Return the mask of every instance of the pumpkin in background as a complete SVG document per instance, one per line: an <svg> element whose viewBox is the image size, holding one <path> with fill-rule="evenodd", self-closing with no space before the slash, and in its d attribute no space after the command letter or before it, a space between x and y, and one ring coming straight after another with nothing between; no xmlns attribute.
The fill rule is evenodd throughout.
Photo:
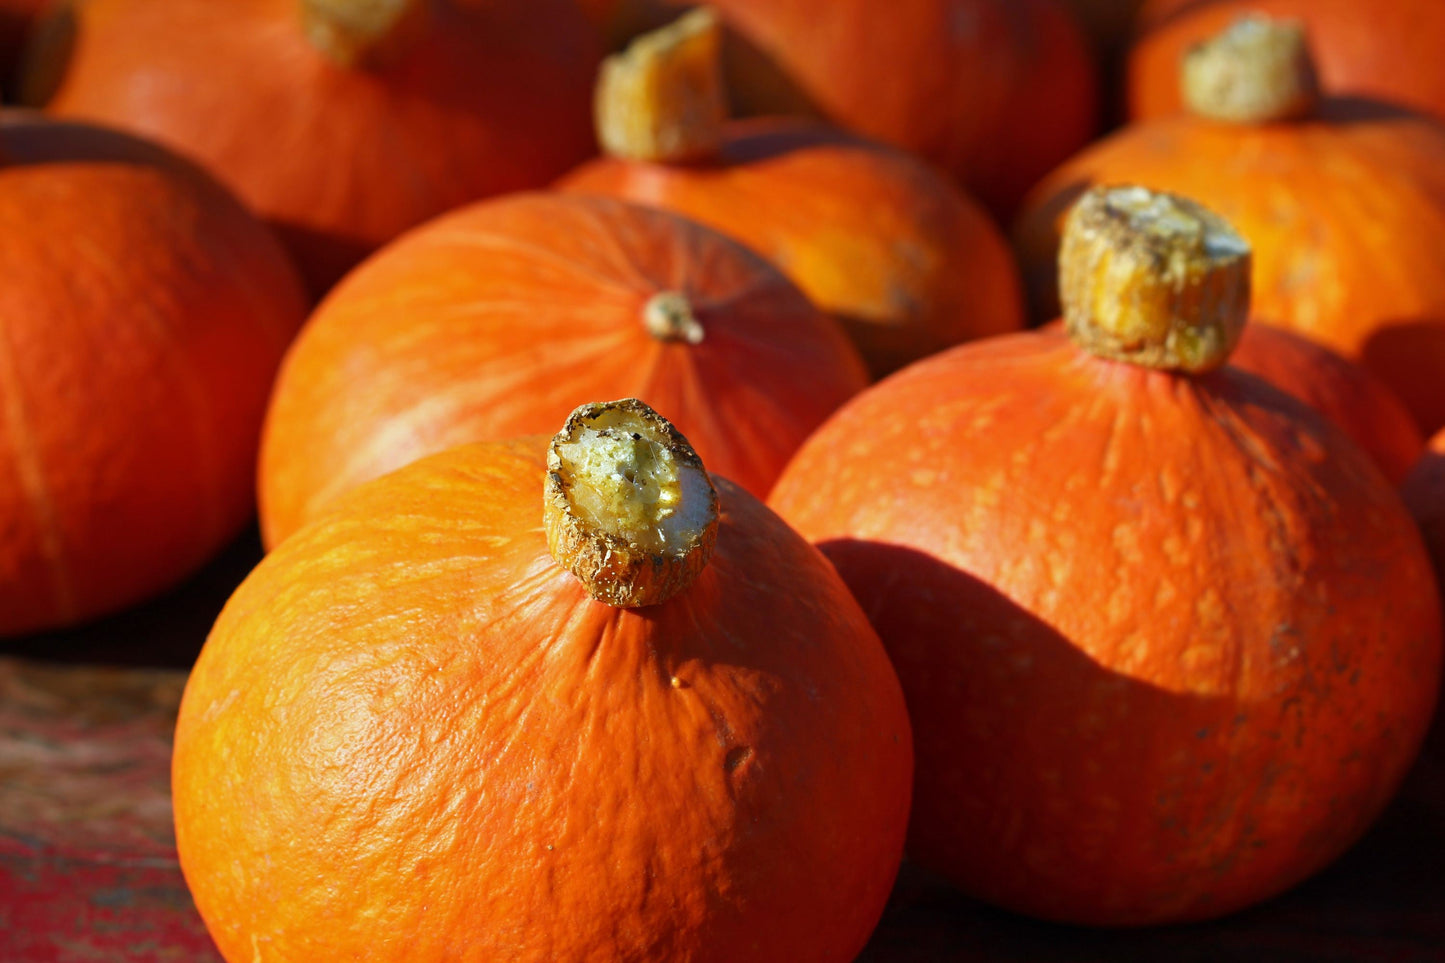
<svg viewBox="0 0 1445 963"><path fill-rule="evenodd" d="M861 394L809 438L777 484L771 504L834 563L879 631L901 677L913 721L917 764L908 853L974 895L1024 914L1093 925L1151 924L1220 916L1275 894L1324 866L1351 844L1384 806L1414 758L1434 706L1442 656L1439 601L1421 541L1394 490L1353 442L1305 405L1224 361L1248 310L1248 248L1226 224L1194 203L1136 187L1090 191L1071 217L1062 255L1068 331L1027 332L962 346L915 365Z"/></svg>
<svg viewBox="0 0 1445 963"><path fill-rule="evenodd" d="M0 75L7 80L17 65L23 44L33 21L52 0L0 0Z"/></svg>
<svg viewBox="0 0 1445 963"><path fill-rule="evenodd" d="M997 214L1007 214L1040 176L1084 145L1095 131L1097 113L1096 79L1086 41L1066 10L1055 0L899 0L881 5L872 0L713 0L733 31L727 57L729 90L739 111L746 114L813 113L871 138L920 154L956 177Z"/></svg>
<svg viewBox="0 0 1445 963"><path fill-rule="evenodd" d="M1092 184L1131 183L1188 195L1219 211L1240 229L1253 247L1255 316L1305 335L1366 366L1403 399L1426 434L1445 423L1445 309L1445 128L1432 119L1373 102L1319 97L1303 35L1289 23L1248 18L1196 52L1191 101L1198 116L1181 115L1133 125L1096 144L1051 174L1031 195L1013 230L1033 308L1041 318L1057 316L1056 255L1061 219L1077 195Z"/></svg>
<svg viewBox="0 0 1445 963"><path fill-rule="evenodd" d="M1445 4L1437 0L1380 0L1368 3L1357 0L1149 0L1140 16L1141 34L1129 56L1127 91L1131 116L1141 119L1177 113L1184 107L1177 82L1179 60L1190 47L1213 36L1243 15L1260 15L1301 20L1309 31L1324 89L1343 95L1365 97L1401 104L1445 120L1445 71L1439 70L1440 50L1445 47Z"/></svg>
<svg viewBox="0 0 1445 963"><path fill-rule="evenodd" d="M227 960L339 958L432 963L465 959L548 963L573 960L816 961L854 959L880 916L899 865L908 811L912 761L908 718L897 679L867 619L822 556L743 489L708 474L686 440L648 408L631 401L580 408L555 438L458 447L356 489L265 559L226 605L190 677L177 724L173 779L178 853L196 904Z"/></svg>
<svg viewBox="0 0 1445 963"><path fill-rule="evenodd" d="M255 457L269 387L284 348L305 317L305 299L294 271L268 230L201 172L159 148L119 133L17 113L0 117L0 424L0 635L13 635L74 624L133 604L179 581L237 534L253 513Z"/></svg>
<svg viewBox="0 0 1445 963"><path fill-rule="evenodd" d="M806 435L868 381L862 362L837 323L816 310L777 270L732 240L673 215L607 198L539 193L496 199L454 212L402 237L350 275L312 316L284 364L267 418L260 468L261 521L267 543L274 545L338 493L421 457L458 444L544 432L587 398L638 396L682 428L712 468L761 497Z"/></svg>
<svg viewBox="0 0 1445 963"><path fill-rule="evenodd" d="M1011 251L988 216L933 168L896 149L863 141L812 122L768 118L724 124L725 108L717 60L719 34L716 18L702 9L641 40L606 64L598 92L599 138L609 156L585 164L559 183L564 190L615 196L675 212L728 234L773 261L819 306L841 321L877 377L961 341L1022 328L1022 293Z"/></svg>
<svg viewBox="0 0 1445 963"><path fill-rule="evenodd" d="M544 185L594 151L587 109L599 54L595 32L571 0L88 0L74 7L72 48L30 57L33 71L60 79L49 110L135 130L198 159L281 231L315 294L320 294L367 253L413 225L461 204L495 194Z"/></svg>

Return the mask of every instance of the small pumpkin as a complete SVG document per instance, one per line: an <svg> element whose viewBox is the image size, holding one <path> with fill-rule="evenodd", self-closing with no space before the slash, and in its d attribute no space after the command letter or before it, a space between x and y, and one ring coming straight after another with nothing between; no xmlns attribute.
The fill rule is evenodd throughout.
<svg viewBox="0 0 1445 963"><path fill-rule="evenodd" d="M856 139L815 123L776 119L727 123L718 59L719 29L714 14L702 9L645 38L606 63L597 93L599 138L610 155L583 165L560 182L561 189L620 197L669 210L720 230L768 257L817 304L840 320L878 377L952 344L1023 327L1022 293L1011 251L987 215L934 169L898 150Z"/></svg>
<svg viewBox="0 0 1445 963"><path fill-rule="evenodd" d="M918 761L908 852L973 895L1021 913L1091 925L1152 924L1220 916L1278 893L1331 861L1361 834L1392 794L1415 756L1434 707L1441 663L1441 607L1421 542L1396 492L1354 443L1313 411L1254 376L1223 366L1248 310L1248 247L1226 223L1192 202L1131 186L1089 191L1070 217L1061 258L1068 332L1036 331L961 346L913 366L861 394L809 438L777 484L770 503L831 559L878 629L901 677L914 725Z"/></svg>
<svg viewBox="0 0 1445 963"><path fill-rule="evenodd" d="M173 787L179 860L200 912L226 960L335 958L393 961L814 961L853 959L880 917L901 857L911 778L911 733L900 687L875 633L825 559L743 489L708 474L685 438L647 406L629 402L581 407L556 437L463 447L421 461L354 491L266 558L226 605L188 681L176 729Z"/></svg>
<svg viewBox="0 0 1445 963"><path fill-rule="evenodd" d="M462 443L504 438L544 431L589 397L641 396L683 429L712 467L762 497L797 445L834 409L868 382L862 361L836 322L822 314L774 268L735 242L680 217L608 198L538 193L501 198L462 209L408 234L358 268L315 312L284 364L267 420L260 466L261 521L267 541L274 545L337 494L428 454Z"/></svg>
<svg viewBox="0 0 1445 963"><path fill-rule="evenodd" d="M1445 73L1439 69L1439 50L1445 46L1445 5L1436 0L1382 0L1364 5L1359 0L1149 0L1140 15L1141 33L1129 56L1127 90L1130 114L1139 119L1178 113L1184 104L1175 81L1180 58L1191 46L1210 38L1244 15L1260 15L1298 20L1307 27L1313 42L1322 83L1327 90L1400 104L1445 120Z"/></svg>
<svg viewBox="0 0 1445 963"><path fill-rule="evenodd" d="M1077 195L1092 184L1131 183L1186 194L1218 210L1240 229L1255 250L1254 303L1256 316L1314 339L1370 369L1405 401L1424 433L1445 424L1445 395L1438 373L1445 368L1445 128L1431 119L1374 102L1319 97L1305 36L1297 24L1251 17L1195 51L1180 69L1197 116L1176 116L1134 125L1099 143L1055 171L1033 192L1013 230L1034 309L1045 318L1055 316L1059 223Z"/></svg>
<svg viewBox="0 0 1445 963"><path fill-rule="evenodd" d="M881 5L871 0L713 0L731 29L727 60L729 89L741 114L812 113L873 139L917 153L956 177L996 214L1007 215L1038 178L1089 141L1097 122L1097 82L1086 40L1059 0L907 0Z"/></svg>
<svg viewBox="0 0 1445 963"><path fill-rule="evenodd" d="M71 625L129 606L178 582L237 534L254 512L254 462L269 387L285 346L300 326L306 309L300 283L279 245L262 224L204 174L162 149L116 132L9 111L0 120L0 455L0 637Z"/></svg>
<svg viewBox="0 0 1445 963"><path fill-rule="evenodd" d="M31 58L34 73L59 78L49 110L137 131L198 159L280 230L317 296L364 256L407 228L461 204L504 192L543 186L594 151L587 106L600 52L595 32L571 0L114 0L86 0L68 7L72 42Z"/></svg>

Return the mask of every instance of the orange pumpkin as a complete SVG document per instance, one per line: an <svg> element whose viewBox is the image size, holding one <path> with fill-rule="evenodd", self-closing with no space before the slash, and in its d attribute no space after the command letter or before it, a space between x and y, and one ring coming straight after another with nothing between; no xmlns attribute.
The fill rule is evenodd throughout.
<svg viewBox="0 0 1445 963"><path fill-rule="evenodd" d="M1307 26L1316 52L1322 82L1327 90L1403 104L1445 120L1445 72L1439 69L1439 50L1445 46L1445 5L1436 0L1382 0L1366 4L1358 0L1149 0L1140 16L1142 32L1129 57L1127 90L1131 115L1141 119L1177 113L1183 105L1176 82L1179 59L1189 47L1214 35L1241 16L1255 14L1298 19Z"/></svg>
<svg viewBox="0 0 1445 963"><path fill-rule="evenodd" d="M1297 87L1294 75L1270 73L1281 61L1277 44L1302 45L1303 39L1286 25L1245 22L1204 50L1232 56L1237 75L1257 70L1255 80L1234 88L1283 93L1274 106L1298 119L1272 120L1267 103L1256 120L1222 121L1206 116L1177 116L1134 125L1099 143L1055 171L1032 194L1013 231L1034 308L1051 318L1056 301L1055 260L1060 222L1073 199L1091 184L1133 183L1192 196L1220 211L1248 238L1255 252L1254 303L1257 316L1315 339L1370 369L1404 400L1424 432L1445 425L1445 393L1438 373L1445 369L1445 128L1429 119L1370 102L1328 99L1311 104L1312 92ZM1195 96L1196 109L1216 115L1235 109L1208 87ZM1258 46L1240 39L1263 36ZM1307 61L1291 62L1307 72Z"/></svg>
<svg viewBox="0 0 1445 963"><path fill-rule="evenodd" d="M314 314L284 364L267 420L260 470L261 520L268 543L275 544L340 492L421 457L461 443L504 438L543 431L588 397L641 396L680 426L713 468L761 497L793 451L829 413L868 382L863 364L840 328L760 258L725 237L680 218L607 198L530 193L499 199L455 212L407 235L355 271Z"/></svg>
<svg viewBox="0 0 1445 963"><path fill-rule="evenodd" d="M62 52L36 59L35 70L61 76L50 110L135 130L197 158L280 230L317 295L364 256L405 229L463 203L503 192L544 185L593 152L587 105L599 54L595 32L570 0L179 0L88 0L73 7L74 41L67 63Z"/></svg>
<svg viewBox="0 0 1445 963"><path fill-rule="evenodd" d="M739 111L750 114L812 112L871 138L918 153L955 176L996 213L1007 214L1038 178L1088 141L1096 126L1097 94L1093 65L1082 33L1057 0L898 0L881 6L873 0L713 0L736 34L728 59L729 87Z"/></svg>
<svg viewBox="0 0 1445 963"><path fill-rule="evenodd" d="M0 636L70 625L127 606L176 583L234 536L253 513L254 462L269 385L285 346L305 317L304 295L282 250L267 230L206 176L160 149L118 133L19 113L0 117L0 403Z"/></svg>
<svg viewBox="0 0 1445 963"><path fill-rule="evenodd" d="M716 61L717 26L710 16L695 14L634 44L627 54L610 60L598 93L600 138L611 155L584 165L561 181L562 189L620 197L673 211L717 229L770 258L818 305L840 320L878 377L919 358L971 338L1017 330L1023 326L1022 292L1010 250L987 215L934 169L900 151L849 137L822 125L777 119L724 123ZM609 137L606 126L620 119L630 126ZM640 118L647 120L646 134L636 130ZM672 158L680 143L685 160Z"/></svg>
<svg viewBox="0 0 1445 963"><path fill-rule="evenodd" d="M1046 330L967 344L918 364L859 395L807 441L776 486L771 503L830 558L872 619L898 669L915 726L917 765L909 854L976 896L1026 914L1096 925L1149 924L1219 916L1275 894L1325 865L1357 838L1389 798L1412 761L1433 710L1441 664L1440 604L1421 542L1396 493L1357 446L1305 405L1223 362L1247 311L1248 250L1231 229L1195 204L1134 188L1091 191L1073 214L1062 257L1070 335Z"/></svg>
<svg viewBox="0 0 1445 963"><path fill-rule="evenodd" d="M226 960L343 958L414 963L680 960L765 963L853 959L881 914L901 857L912 767L909 724L897 678L864 615L822 556L741 488L707 474L683 438L648 410L629 404L586 406L548 448L545 439L464 447L429 458L356 490L266 558L228 602L189 679L177 724L173 779L179 859L199 909Z"/></svg>

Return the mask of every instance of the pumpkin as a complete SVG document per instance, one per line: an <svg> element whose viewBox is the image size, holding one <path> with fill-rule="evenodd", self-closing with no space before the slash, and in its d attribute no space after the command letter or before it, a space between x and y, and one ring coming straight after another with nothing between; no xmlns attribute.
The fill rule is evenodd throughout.
<svg viewBox="0 0 1445 963"><path fill-rule="evenodd" d="M0 71L7 79L16 66L26 36L33 22L51 0L0 0Z"/></svg>
<svg viewBox="0 0 1445 963"><path fill-rule="evenodd" d="M1279 892L1328 863L1360 835L1394 791L1415 756L1435 702L1441 662L1440 605L1421 542L1395 491L1353 442L1310 409L1254 376L1223 365L1248 308L1248 248L1226 223L1193 202L1128 186L1087 192L1070 218L1061 255L1068 331L1027 332L961 346L917 364L861 394L809 438L778 482L770 503L831 559L877 628L900 674L914 726L917 761L909 855L977 897L1026 914L1091 925L1153 924L1220 916Z"/></svg>
<svg viewBox="0 0 1445 963"><path fill-rule="evenodd" d="M338 493L421 457L458 444L543 432L588 397L638 396L649 402L683 430L713 468L759 496L764 496L794 449L829 413L868 383L863 363L839 327L758 256L717 233L672 215L607 198L537 193L497 199L457 211L407 235L356 270L312 316L283 365L267 420L259 469L262 533L273 546Z"/></svg>
<svg viewBox="0 0 1445 963"><path fill-rule="evenodd" d="M225 607L188 681L177 724L173 781L177 841L182 868L202 916L227 960L341 958L379 961L815 961L853 959L881 914L901 857L911 781L911 737L901 690L876 634L823 557L743 489L708 473L684 437L648 407L632 401L581 407L556 437L459 447L356 489L261 562Z"/></svg>
<svg viewBox="0 0 1445 963"><path fill-rule="evenodd" d="M199 160L280 230L318 296L361 258L402 231L456 206L492 195L544 185L593 152L588 107L599 51L595 32L571 0L133 0L87 0L74 6L71 50L31 58L35 72L60 78L48 109L63 116L84 118L138 131Z"/></svg>
<svg viewBox="0 0 1445 963"><path fill-rule="evenodd" d="M722 231L770 259L819 306L840 320L878 377L952 344L1023 327L1022 291L1010 250L988 216L938 172L901 151L848 136L816 123L774 118L725 123L717 61L717 21L701 10L639 42L613 60L598 93L599 138L610 155L583 165L560 182L561 189L619 197L673 211Z"/></svg>
<svg viewBox="0 0 1445 963"><path fill-rule="evenodd" d="M1371 102L1316 97L1303 35L1289 23L1245 19L1195 54L1198 80L1190 96L1198 115L1163 118L1132 126L1095 145L1054 172L1032 194L1013 230L1031 299L1040 315L1053 316L1059 223L1072 200L1091 184L1133 183L1192 196L1220 211L1248 238L1255 252L1254 303L1256 316L1305 335L1366 366L1404 400L1425 433L1445 424L1445 396L1438 373L1445 368L1445 128L1428 118ZM1250 92L1251 103L1232 103L1229 92Z"/></svg>
<svg viewBox="0 0 1445 963"><path fill-rule="evenodd" d="M1189 47L1214 35L1242 15L1257 14L1301 20L1310 32L1325 89L1396 103L1445 119L1445 73L1438 69L1439 51L1445 44L1445 5L1436 0L1384 0L1366 5L1355 0L1150 0L1141 14L1141 34L1129 56L1127 90L1130 115L1140 119L1176 113L1184 106L1176 81L1179 60Z"/></svg>
<svg viewBox="0 0 1445 963"><path fill-rule="evenodd" d="M0 114L0 433L0 636L72 625L131 605L176 583L236 535L253 513L255 453L270 383L285 347L306 314L300 282L271 234L208 177L163 150L120 133L18 113Z"/></svg>
<svg viewBox="0 0 1445 963"><path fill-rule="evenodd" d="M901 0L881 6L872 0L713 0L732 29L726 57L729 89L743 114L813 113L866 136L920 154L956 177L997 214L1006 215L1038 178L1086 143L1095 130L1097 110L1097 84L1087 44L1074 21L1056 0Z"/></svg>

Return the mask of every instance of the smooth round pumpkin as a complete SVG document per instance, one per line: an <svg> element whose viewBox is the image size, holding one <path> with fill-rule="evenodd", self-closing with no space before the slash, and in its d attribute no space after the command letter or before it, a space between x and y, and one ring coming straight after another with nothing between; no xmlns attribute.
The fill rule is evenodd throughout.
<svg viewBox="0 0 1445 963"><path fill-rule="evenodd" d="M0 118L0 396L0 636L66 626L123 608L173 585L229 541L253 514L255 454L269 387L283 350L305 317L305 299L293 269L270 232L210 179L162 149L115 132L12 112Z"/></svg>
<svg viewBox="0 0 1445 963"><path fill-rule="evenodd" d="M501 198L463 209L406 235L350 275L312 316L283 365L267 420L260 467L261 521L267 542L274 545L343 490L453 445L547 431L587 399L633 396L648 402L683 430L712 469L763 497L795 448L829 413L868 383L865 367L843 331L762 258L720 234L673 215L608 198L536 193Z"/></svg>
<svg viewBox="0 0 1445 963"><path fill-rule="evenodd" d="M1292 18L1304 23L1310 35L1323 85L1330 91L1396 103L1445 119L1445 72L1439 69L1439 50L1445 46L1445 5L1436 0L1387 0L1363 5L1359 0L1149 0L1140 16L1141 34L1129 55L1127 89L1129 113L1136 118L1150 118L1177 113L1183 108L1176 81L1179 58L1191 46L1210 37L1241 16L1255 14Z"/></svg>
<svg viewBox="0 0 1445 963"><path fill-rule="evenodd" d="M195 903L226 960L335 958L432 963L459 961L825 961L856 957L883 910L901 855L911 776L910 727L896 676L866 618L821 555L745 491L718 478L715 550L693 583L663 603L633 609L598 602L550 550L542 521L544 484L555 476L542 440L459 447L357 489L263 560L223 610L189 680L177 724L173 781L178 850Z"/></svg>
<svg viewBox="0 0 1445 963"><path fill-rule="evenodd" d="M72 49L37 58L33 69L60 77L48 109L60 115L89 119L143 133L200 161L280 230L316 296L368 253L409 227L467 202L510 191L542 186L593 152L588 100L600 50L595 31L571 0L382 0L87 0L70 8L74 26ZM363 41L328 22L389 11L396 21Z"/></svg>
<svg viewBox="0 0 1445 963"><path fill-rule="evenodd" d="M1097 88L1087 44L1070 15L1054 0L901 0L881 6L871 0L718 0L712 4L734 29L737 41L729 56L729 85L737 110L747 114L814 113L866 136L917 153L957 178L997 214L1007 214L1037 179L1088 141L1097 123Z"/></svg>
<svg viewBox="0 0 1445 963"><path fill-rule="evenodd" d="M909 856L980 898L1032 916L1095 925L1152 924L1220 916L1276 894L1331 861L1360 835L1391 795L1414 758L1433 710L1441 663L1440 605L1421 542L1398 496L1363 452L1317 413L1254 376L1227 366L1193 374L1098 357L1058 331L1040 331L967 344L921 362L860 394L810 437L781 478L769 502L832 560L879 632L901 677L914 726L917 761ZM1156 293L1182 290L1153 276L1150 297L1129 297L1136 280L1104 260L1090 264L1077 301L1083 326L1108 326L1169 313ZM1208 279L1185 280L1172 333L1214 334L1214 317L1243 319L1238 289ZM1227 338L1206 354L1206 370L1227 356ZM1187 336L1168 343L1169 352L1201 342ZM1172 263L1146 257L1144 275Z"/></svg>
<svg viewBox="0 0 1445 963"><path fill-rule="evenodd" d="M1072 201L1091 184L1128 183L1189 195L1223 214L1247 237L1254 251L1254 315L1312 338L1370 369L1405 401L1425 434L1445 424L1445 395L1438 372L1445 369L1445 127L1428 118L1370 101L1325 98L1311 113L1298 119L1253 123L1228 123L1183 114L1132 125L1099 142L1056 170L1032 192L1012 231L1032 305L1039 317L1055 317L1057 307L1055 258L1061 220Z"/></svg>

